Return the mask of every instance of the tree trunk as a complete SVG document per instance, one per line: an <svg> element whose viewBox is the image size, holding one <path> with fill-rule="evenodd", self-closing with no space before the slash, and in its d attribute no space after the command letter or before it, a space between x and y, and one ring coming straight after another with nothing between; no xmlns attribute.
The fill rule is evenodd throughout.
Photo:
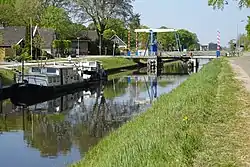
<svg viewBox="0 0 250 167"><path fill-rule="evenodd" d="M103 38L103 34L105 30L105 28L106 26L101 24L100 26L100 30L97 29L97 32L99 36L99 54L102 55L102 48Z"/></svg>

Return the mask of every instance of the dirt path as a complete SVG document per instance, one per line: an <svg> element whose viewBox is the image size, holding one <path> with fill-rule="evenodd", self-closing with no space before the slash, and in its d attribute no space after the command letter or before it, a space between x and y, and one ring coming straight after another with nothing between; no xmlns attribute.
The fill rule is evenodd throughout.
<svg viewBox="0 0 250 167"><path fill-rule="evenodd" d="M241 57L239 57L230 59L231 64L233 69L237 75L236 74L236 78L242 82L243 86L245 86L245 87L250 93L250 53L246 53Z"/></svg>

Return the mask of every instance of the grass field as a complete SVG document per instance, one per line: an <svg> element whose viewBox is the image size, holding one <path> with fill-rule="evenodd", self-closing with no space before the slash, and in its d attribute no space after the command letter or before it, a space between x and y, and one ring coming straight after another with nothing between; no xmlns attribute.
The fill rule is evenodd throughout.
<svg viewBox="0 0 250 167"><path fill-rule="evenodd" d="M74 167L147 167L176 166L188 167L193 166L243 166L243 157L250 153L250 146L246 126L250 127L249 122L249 117L242 117L242 111L249 116L249 95L242 90L239 82L234 79L234 74L227 60L222 58L211 62L198 73L191 76L180 86L174 90L169 94L163 95L154 103L152 108L147 111L126 124L106 137L87 153L84 159L71 166Z"/></svg>

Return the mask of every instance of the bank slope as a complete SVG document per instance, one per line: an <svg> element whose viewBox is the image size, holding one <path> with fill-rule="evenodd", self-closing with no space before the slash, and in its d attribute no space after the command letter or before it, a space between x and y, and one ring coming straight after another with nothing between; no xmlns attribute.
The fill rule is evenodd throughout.
<svg viewBox="0 0 250 167"><path fill-rule="evenodd" d="M238 166L237 156L233 154L240 146L238 139L238 135L234 133L235 121L237 120L236 111L240 111L241 101L237 100L237 96L236 92L239 92L240 88L226 59L216 59L203 68L201 72L193 75L177 88L170 93L162 96L154 103L151 109L129 122L105 138L96 146L88 152L84 159L71 166L76 167L125 167L170 166Z"/></svg>

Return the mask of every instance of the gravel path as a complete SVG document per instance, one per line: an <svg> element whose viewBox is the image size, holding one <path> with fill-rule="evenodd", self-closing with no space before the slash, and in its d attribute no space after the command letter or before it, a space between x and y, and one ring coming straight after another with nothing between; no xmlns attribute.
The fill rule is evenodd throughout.
<svg viewBox="0 0 250 167"><path fill-rule="evenodd" d="M236 78L242 82L243 86L250 92L250 53L245 53L243 56L230 59L230 60L232 67L236 74Z"/></svg>

